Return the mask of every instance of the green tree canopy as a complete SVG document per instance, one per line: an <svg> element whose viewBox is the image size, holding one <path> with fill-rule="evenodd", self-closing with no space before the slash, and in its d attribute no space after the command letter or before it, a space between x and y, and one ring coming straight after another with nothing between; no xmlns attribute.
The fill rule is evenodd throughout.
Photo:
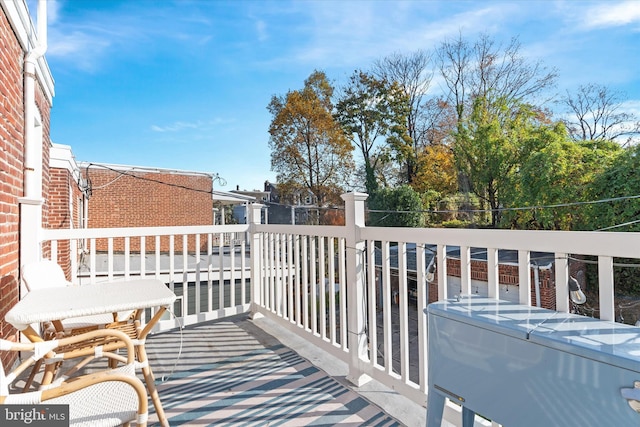
<svg viewBox="0 0 640 427"><path fill-rule="evenodd" d="M392 227L418 227L423 226L423 220L421 211L422 207L422 201L420 195L410 186L405 184L395 188L381 188L369 196L368 207L370 211L369 218L369 225L373 226Z"/></svg>
<svg viewBox="0 0 640 427"><path fill-rule="evenodd" d="M359 150L363 160L365 175L365 188L368 193L374 193L378 187L378 181L376 177L376 170L382 169L377 167L379 162L386 162L391 151L397 152L407 145L408 137L406 126L406 116L408 112L408 105L405 94L397 84L388 82L361 71L355 71L344 90L337 103L335 116L337 121L342 125L346 135ZM387 145L376 144L379 138L385 138Z"/></svg>
<svg viewBox="0 0 640 427"><path fill-rule="evenodd" d="M509 187L508 207L535 207L559 205L588 201L591 197L590 184L594 178L606 168L621 150L617 144L601 144L595 147L593 143L572 142L563 124L558 124L552 127L540 127L531 135L540 141L541 148L537 151L530 153L523 161L518 173L514 175L512 183ZM568 230L578 227L585 222L588 207L571 205L548 208L540 208L504 213L504 223L512 228L525 229L545 229Z"/></svg>
<svg viewBox="0 0 640 427"><path fill-rule="evenodd" d="M640 231L640 223L635 221L640 220L640 198L632 198L640 195L640 150L640 146L634 146L620 151L618 155L614 157L607 168L600 171L593 179L589 187L589 197L593 200L600 200L615 199L601 203L589 205L581 228L589 230L596 230L607 229L613 231ZM598 149L602 151L602 143L597 143Z"/></svg>
<svg viewBox="0 0 640 427"><path fill-rule="evenodd" d="M469 178L472 192L488 203L492 213L492 227L499 223L501 213L499 209L504 205L504 198L507 193L507 186L511 183L512 175L519 167L525 157L540 147L541 142L534 134L536 127L540 125L536 112L527 104L510 104L503 97L493 101L486 98L475 98L472 115L461 122L455 134L454 156L458 170Z"/></svg>

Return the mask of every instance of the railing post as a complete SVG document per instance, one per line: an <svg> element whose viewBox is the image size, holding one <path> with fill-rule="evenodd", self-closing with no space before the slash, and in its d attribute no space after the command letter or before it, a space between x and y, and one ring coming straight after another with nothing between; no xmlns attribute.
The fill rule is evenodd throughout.
<svg viewBox="0 0 640 427"><path fill-rule="evenodd" d="M569 254L563 253L555 253L555 275L556 297L556 311L565 312L565 313L570 311L569 298L568 277L569 279L569 265L568 260Z"/></svg>
<svg viewBox="0 0 640 427"><path fill-rule="evenodd" d="M347 312L348 346L350 355L348 381L357 386L361 386L371 379L364 371L364 365L369 362L367 349L368 341L365 329L366 323L366 307L365 298L366 282L364 257L365 243L360 237L360 228L365 227L364 203L369 195L362 193L348 193L341 196L345 203L345 226L349 231L346 238L347 268Z"/></svg>
<svg viewBox="0 0 640 427"><path fill-rule="evenodd" d="M261 260L260 245L261 241L260 234L256 232L255 225L261 223L261 216L262 204L253 204L248 207L249 218L248 219L250 224L249 231L250 258L251 272L250 286L251 292L251 313L250 315L253 320L264 316L257 310L263 303L260 298L260 289L262 277L262 273L260 264Z"/></svg>

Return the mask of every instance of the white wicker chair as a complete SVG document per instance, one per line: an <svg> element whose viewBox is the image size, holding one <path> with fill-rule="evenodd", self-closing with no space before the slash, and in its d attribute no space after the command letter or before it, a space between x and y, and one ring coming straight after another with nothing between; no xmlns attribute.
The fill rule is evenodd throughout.
<svg viewBox="0 0 640 427"><path fill-rule="evenodd" d="M28 352L33 354L6 374L0 362L0 404L20 404L25 405L45 403L69 405L70 425L91 427L128 425L134 420L138 426L146 426L148 414L148 399L145 386L135 375L134 349L133 344L126 334L116 330L104 329L60 339L35 343L17 343L0 339L0 350ZM46 362L64 360L78 356L78 348L83 355L90 351L94 351L96 357L107 357L126 362L124 366L72 377L66 376L37 391L26 392L16 392L16 383L21 374L37 361L44 358ZM92 347L91 343L97 339L102 341L107 337L126 342L127 356L125 357L102 348ZM76 349L66 353L59 353L55 351L63 348Z"/></svg>

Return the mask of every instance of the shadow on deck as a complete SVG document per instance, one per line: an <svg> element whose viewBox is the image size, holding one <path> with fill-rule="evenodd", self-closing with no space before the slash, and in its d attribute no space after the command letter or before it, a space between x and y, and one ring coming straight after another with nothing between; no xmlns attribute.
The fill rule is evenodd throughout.
<svg viewBox="0 0 640 427"><path fill-rule="evenodd" d="M246 314L153 335L147 339L147 350L167 417L171 425L262 426L412 426L424 425L424 408L373 382L355 390L345 379L346 366L317 348L266 319L250 320ZM150 404L150 425L158 425L153 406Z"/></svg>

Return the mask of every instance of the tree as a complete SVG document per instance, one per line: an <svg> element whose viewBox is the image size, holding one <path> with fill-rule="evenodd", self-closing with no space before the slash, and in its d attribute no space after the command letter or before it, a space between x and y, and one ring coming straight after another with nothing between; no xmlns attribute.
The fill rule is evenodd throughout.
<svg viewBox="0 0 640 427"><path fill-rule="evenodd" d="M426 100L419 114L419 123L421 124L420 133L420 140L423 141L421 148L428 147L434 145L452 145L453 141L452 136L453 131L455 131L457 123L455 108L444 97L434 97Z"/></svg>
<svg viewBox="0 0 640 427"><path fill-rule="evenodd" d="M354 71L336 104L335 118L342 126L346 135L355 146L359 148L363 159L366 191L370 194L376 191L378 187L378 181L376 177L376 170L379 162L387 162L390 146L404 146L407 138L405 123L407 111L406 97L397 84L378 79L371 75L362 71ZM378 138L386 138L387 146L377 144Z"/></svg>
<svg viewBox="0 0 640 427"><path fill-rule="evenodd" d="M503 205L503 200L512 175L517 169L525 157L539 148L541 143L537 138L532 137L535 126L539 125L535 111L528 104L520 104L518 108L508 105L507 100L502 98L492 102L479 96L474 102L472 114L462 122L456 134L454 150L456 164L459 170L469 177L471 185L470 190L480 198L488 203L492 213L490 222L494 228L499 222L501 214L500 209Z"/></svg>
<svg viewBox="0 0 640 427"><path fill-rule="evenodd" d="M588 193L591 183L596 176L608 167L611 162L620 152L620 147L612 143L596 145L592 143L572 142L562 122L552 126L541 126L533 131L532 137L540 141L540 149L526 156L508 188L505 205L515 207L531 207L535 209L513 211L504 213L504 220L510 227L522 229L545 229L570 230L583 227L588 215L588 206L563 205L575 202L586 202L593 196Z"/></svg>
<svg viewBox="0 0 640 427"><path fill-rule="evenodd" d="M431 54L425 51L420 50L406 56L399 53L393 54L375 62L373 72L380 79L398 84L406 96L408 107L406 118L406 126L408 138L396 141L401 143L394 148L399 155L398 159L404 162L406 170L406 182L410 184L415 180L416 170L416 160L419 150L427 144L424 128L428 128L420 120L426 117L420 114L427 99L426 95L430 86L433 75L430 69L431 61Z"/></svg>
<svg viewBox="0 0 640 427"><path fill-rule="evenodd" d="M518 39L514 38L504 47L486 34L482 34L475 43L471 43L460 34L457 39L444 41L437 50L439 71L448 89L447 100L454 108L457 118L457 134L463 134L461 128L470 115L475 115L474 106L477 99L484 99L487 107L508 108L517 112L523 104L536 105L534 100L554 85L558 73L553 69L549 70L539 61L529 61L520 54L521 45ZM460 170L459 181L459 189L464 192L471 191L471 187L477 187L464 172Z"/></svg>
<svg viewBox="0 0 640 427"><path fill-rule="evenodd" d="M437 50L439 71L448 89L447 99L455 108L460 123L470 111L476 98L491 100L501 99L509 106L513 104L517 107L524 102L536 106L534 100L555 84L558 72L554 69L549 70L539 61L530 61L521 55L521 44L516 36L504 47L486 34L482 34L473 45L460 34L457 39L444 41Z"/></svg>
<svg viewBox="0 0 640 427"><path fill-rule="evenodd" d="M561 101L568 110L568 116L564 121L571 136L574 140L618 140L626 138L625 144L629 144L633 137L640 134L640 120L632 113L622 111L621 93L611 90L606 86L592 83L578 88L577 93L572 95L568 92Z"/></svg>
<svg viewBox="0 0 640 427"><path fill-rule="evenodd" d="M370 210L369 220L370 226L391 227L419 227L423 225L422 212L421 214L422 204L420 196L413 188L406 184L395 188L382 188L378 190L369 197L368 206Z"/></svg>
<svg viewBox="0 0 640 427"><path fill-rule="evenodd" d="M307 189L316 197L320 206L324 206L339 190L345 186L354 167L352 157L353 147L332 115L333 109L332 98L334 89L322 71L315 71L306 79L303 90L290 91L284 96L273 96L267 108L273 117L269 130L272 168L277 174L278 181L290 187Z"/></svg>
<svg viewBox="0 0 640 427"><path fill-rule="evenodd" d="M383 158L378 159L378 154L373 154L371 164L374 165L374 173L376 180L376 184L378 188L383 187L395 187L404 184L404 179L405 175L397 163L397 162L390 160L391 156L383 150L380 151L384 151L379 155ZM364 169L364 165L360 165L356 170L354 174L354 182L359 183L366 183L366 175ZM361 191L367 191L363 186L353 185L353 188L361 188Z"/></svg>
<svg viewBox="0 0 640 427"><path fill-rule="evenodd" d="M420 193L425 193L430 190L438 193L444 196L454 194L457 190L457 173L453 151L449 146L441 144L436 144L425 147L418 157L418 172L413 188Z"/></svg>
<svg viewBox="0 0 640 427"><path fill-rule="evenodd" d="M453 40L446 40L442 43L437 51L439 71L448 89L447 98L450 104L454 106L456 113L458 123L462 122L465 111L465 103L469 102L470 98L468 94L470 90L472 73L472 51L468 41L462 38L461 33L457 39Z"/></svg>
<svg viewBox="0 0 640 427"><path fill-rule="evenodd" d="M613 160L608 167L595 176L590 185L590 197L594 200L600 200L604 202L587 205L586 221L583 228L587 230L600 230L624 232L640 232L640 200L639 196L640 182L640 175L638 171L640 167L640 145L623 149ZM640 269L635 266L637 259L617 258L614 265L615 289L618 294L640 296Z"/></svg>
<svg viewBox="0 0 640 427"><path fill-rule="evenodd" d="M592 204L588 206L588 214L583 228L589 230L609 229L613 231L640 231L640 206L640 173L640 146L635 146L625 149L619 150L606 167L601 169L598 174L594 176L589 185L589 197L593 200L609 200L605 203Z"/></svg>

